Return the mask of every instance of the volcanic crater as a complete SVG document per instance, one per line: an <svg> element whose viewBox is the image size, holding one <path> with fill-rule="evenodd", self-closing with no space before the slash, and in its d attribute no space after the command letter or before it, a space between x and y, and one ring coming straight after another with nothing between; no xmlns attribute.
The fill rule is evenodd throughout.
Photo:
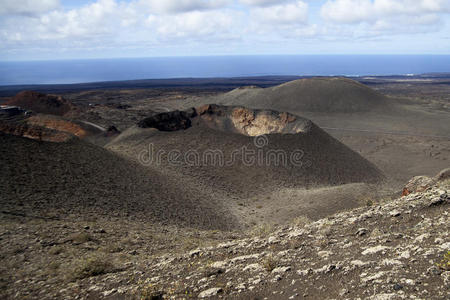
<svg viewBox="0 0 450 300"><path fill-rule="evenodd" d="M294 134L308 131L311 125L311 121L305 119L285 112L279 112L267 110L255 110L242 107L231 107L210 104L182 111L175 111L157 114L145 119L138 123L138 126L142 128L155 128L161 131L172 131L188 129L193 126L206 126L212 129L222 131L241 134L247 136L256 136L270 134Z"/></svg>
<svg viewBox="0 0 450 300"><path fill-rule="evenodd" d="M359 182L375 183L383 179L382 173L371 163L332 137L309 120L284 112L250 109L243 107L220 106L211 104L185 110L160 113L146 118L133 127L125 131L105 147L135 160L145 161L147 167L154 168L178 178L180 182L193 180L206 188L244 197L282 188L291 188L335 185ZM248 159L247 154L260 155L263 159ZM258 137L264 135L263 145L257 143ZM299 161L293 161L292 156L299 152ZM206 154L216 154L212 161ZM171 153L177 153L177 158L175 162ZM143 154L153 156L142 160Z"/></svg>

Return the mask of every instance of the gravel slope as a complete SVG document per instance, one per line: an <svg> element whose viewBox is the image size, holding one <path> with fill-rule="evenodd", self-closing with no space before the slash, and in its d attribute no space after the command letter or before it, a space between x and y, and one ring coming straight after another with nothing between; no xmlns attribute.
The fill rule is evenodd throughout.
<svg viewBox="0 0 450 300"><path fill-rule="evenodd" d="M345 78L322 78L318 78L300 79L269 88L239 88L219 96L210 99L211 103L215 103L229 105L242 105L247 107L271 109L281 111L296 112L307 111L305 112L350 113L365 112L384 107L388 105L389 101L385 96L364 85L352 80Z"/></svg>
<svg viewBox="0 0 450 300"><path fill-rule="evenodd" d="M2 210L10 213L46 217L64 218L68 217L85 218L96 216L115 218L132 218L165 224L174 224L188 226L226 229L234 226L234 218L227 216L225 208L198 190L183 187L155 171L150 171L107 150L75 138L63 143L41 142L20 137L0 134L0 185L2 189L1 198Z"/></svg>

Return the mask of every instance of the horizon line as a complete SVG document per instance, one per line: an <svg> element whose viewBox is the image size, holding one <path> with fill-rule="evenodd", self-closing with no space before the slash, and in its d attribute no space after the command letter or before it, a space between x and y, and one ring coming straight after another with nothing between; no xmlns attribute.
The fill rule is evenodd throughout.
<svg viewBox="0 0 450 300"><path fill-rule="evenodd" d="M105 57L67 58L45 59L0 59L0 63L11 62L34 62L57 61L64 61L87 60L109 60L124 59L122 60L131 59L154 59L163 58L161 59L170 58L193 58L216 57L257 57L280 56L450 56L450 53L445 53L440 54L434 53L429 54L425 53L415 54L373 54L369 53L359 54L358 53L354 54L317 54L313 53L311 54L237 54L201 55L186 55L152 56L139 56L119 57L121 56L113 57Z"/></svg>

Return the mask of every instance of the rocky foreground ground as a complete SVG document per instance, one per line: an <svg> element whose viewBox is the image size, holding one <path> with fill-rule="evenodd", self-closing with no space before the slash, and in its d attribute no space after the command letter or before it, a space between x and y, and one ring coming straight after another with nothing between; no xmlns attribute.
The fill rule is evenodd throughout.
<svg viewBox="0 0 450 300"><path fill-rule="evenodd" d="M225 242L213 247L200 248L178 257L167 255L161 258L159 262L149 267L149 272L156 276L146 279L147 288L153 292L160 291L169 298L177 299L183 296L203 298L214 297L249 299L299 299L303 298L318 299L447 299L450 295L450 274L448 256L444 257L450 247L448 204L450 199L449 184L438 184L423 193L414 193L390 202L338 214L307 225L281 228L265 237L255 237Z"/></svg>
<svg viewBox="0 0 450 300"><path fill-rule="evenodd" d="M191 232L189 241L182 247L174 232L144 231L146 224L139 224L115 227L108 223L94 222L75 233L81 223L50 220L38 221L24 221L18 216L2 219L1 244L1 294L2 298L38 299L180 299L203 298L244 299L450 299L450 236L449 229L450 179L445 179L428 186L424 191L409 194L399 198L340 213L311 223L306 220L300 220L288 227L257 227L251 234L214 232L204 233ZM195 247L198 242L206 246ZM180 233L186 237L188 232Z"/></svg>

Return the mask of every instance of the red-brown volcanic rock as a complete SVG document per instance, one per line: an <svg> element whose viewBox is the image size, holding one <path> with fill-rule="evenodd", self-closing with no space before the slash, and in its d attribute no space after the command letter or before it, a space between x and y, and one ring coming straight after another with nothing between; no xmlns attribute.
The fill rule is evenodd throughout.
<svg viewBox="0 0 450 300"><path fill-rule="evenodd" d="M6 103L9 105L17 106L27 110L31 110L35 112L40 113L56 115L62 116L66 114L71 111L74 107L71 103L60 96L50 95L40 93L31 91L24 91L19 93Z"/></svg>

